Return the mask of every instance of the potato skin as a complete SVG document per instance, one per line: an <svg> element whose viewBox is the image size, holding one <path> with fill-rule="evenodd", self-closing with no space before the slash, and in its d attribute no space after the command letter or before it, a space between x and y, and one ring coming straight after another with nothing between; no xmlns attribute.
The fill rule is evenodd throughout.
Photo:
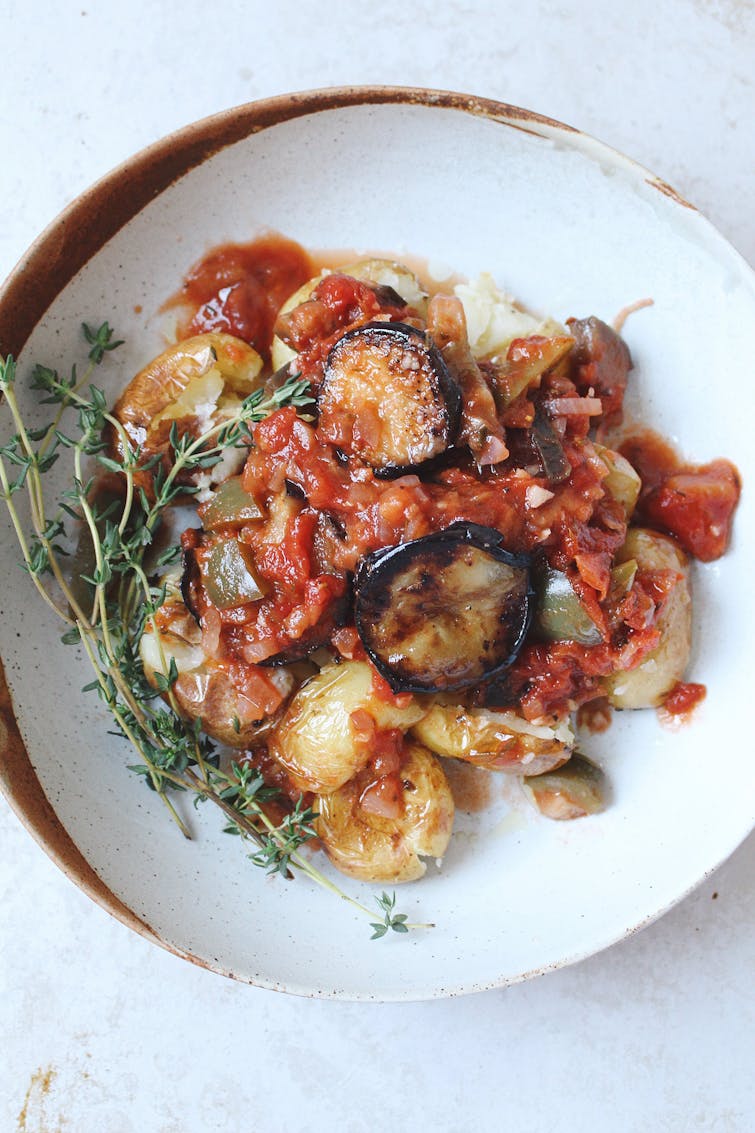
<svg viewBox="0 0 755 1133"><path fill-rule="evenodd" d="M681 578L669 595L657 623L662 636L659 645L634 669L612 674L604 679L603 683L609 702L618 709L633 709L659 706L673 687L683 676L688 663L691 646L691 628L692 610L687 556L675 540L668 536L643 528L630 528L625 543L615 558L617 563L635 559L640 570L654 570L669 569L679 572Z"/></svg>
<svg viewBox="0 0 755 1133"><path fill-rule="evenodd" d="M406 785L403 792L404 814L394 819L368 813L359 806L360 784L356 781L349 782L333 793L319 797L315 804L318 814L316 825L317 833L330 860L342 873L362 881L396 883L418 880L426 873L426 865L419 855L440 858L445 852L451 835L454 813L453 797L439 761L422 745L412 742L408 747L407 758L401 769L402 782Z"/></svg>
<svg viewBox="0 0 755 1133"><path fill-rule="evenodd" d="M369 750L356 740L350 719L351 713L359 709L366 710L374 720L378 729L399 728L405 731L422 716L424 709L415 702L403 709L375 696L373 689L373 668L365 662L349 661L326 666L297 691L269 741L271 753L285 767L298 789L323 794L335 791L362 769L369 758Z"/></svg>
<svg viewBox="0 0 755 1133"><path fill-rule="evenodd" d="M183 602L176 597L168 599L159 612L160 636L163 658L151 625L147 625L140 643L140 654L146 679L156 688L155 674L164 672L173 656L180 676L173 686L173 693L179 710L186 719L200 721L202 729L207 735L236 749L250 748L266 734L275 719L260 721L260 712L233 684L225 671L209 665L201 644L201 630ZM284 689L291 691L295 684L293 676L283 669L278 669L275 678Z"/></svg>
<svg viewBox="0 0 755 1133"><path fill-rule="evenodd" d="M214 368L219 371L226 388L243 398L256 388L262 367L262 359L252 347L231 335L216 333L198 335L172 345L140 371L129 383L114 408L114 414L121 422L134 443L143 444L155 419L182 395L192 381L204 375Z"/></svg>
<svg viewBox="0 0 755 1133"><path fill-rule="evenodd" d="M533 776L557 769L569 759L574 741L574 736L567 721L555 727L533 725L513 712L498 712L477 708L467 708L461 705L436 703L411 729L413 736L439 756L459 759L479 767L513 774Z"/></svg>

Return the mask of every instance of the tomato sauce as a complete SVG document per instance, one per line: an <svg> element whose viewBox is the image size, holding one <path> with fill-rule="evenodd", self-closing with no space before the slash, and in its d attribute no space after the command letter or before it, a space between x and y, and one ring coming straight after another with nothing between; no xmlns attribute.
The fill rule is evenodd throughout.
<svg viewBox="0 0 755 1133"><path fill-rule="evenodd" d="M639 473L643 484L635 519L673 535L688 553L705 562L713 561L723 555L730 541L733 516L742 489L737 469L728 460L719 460L700 466L684 463L665 440L649 429L625 440L620 450Z"/></svg>
<svg viewBox="0 0 755 1133"><path fill-rule="evenodd" d="M180 328L181 337L212 331L234 335L249 343L265 358L269 356L274 324L279 308L291 294L313 276L314 268L310 256L300 245L277 234L269 234L246 244L228 244L215 248L190 270L179 293L170 303L184 307L186 312Z"/></svg>
<svg viewBox="0 0 755 1133"><path fill-rule="evenodd" d="M688 716L692 711L706 697L706 687L702 684L691 682L678 682L672 689L665 699L663 706L665 712L674 717Z"/></svg>
<svg viewBox="0 0 755 1133"><path fill-rule="evenodd" d="M298 416L294 408L280 408L254 427L241 485L263 507L266 517L232 532L251 552L266 592L262 600L215 612L199 584L195 603L204 622L214 626L212 642L218 662L231 667L297 659L321 644L333 647L344 657L365 658L355 627L350 598L351 578L363 556L375 550L422 537L460 520L498 529L508 550L532 554L565 574L603 639L596 645L528 640L504 678L468 696L492 707L515 705L529 720L555 720L601 697L603 676L638 665L659 644L658 618L678 578L674 571L638 572L627 593L614 594L611 567L628 531L625 507L606 491L607 468L591 439L604 395L611 420L620 419L624 383L598 379L606 365L608 328L603 327L600 356L593 359L585 345L574 367L560 362L500 411L509 457L482 469L461 445L426 467L387 480L346 450L338 435ZM297 353L296 369L318 392L328 351L343 334L373 320L405 322L424 330L422 315L389 289L369 285L336 271L320 280L305 302L283 316L279 307L317 271L313 261L300 246L273 233L245 245L227 245L213 250L192 269L175 299L186 311L182 334L221 330L246 340L268 360L274 332ZM738 473L727 460L698 466L684 464L661 438L647 431L625 439L620 451L640 473L643 487L632 521L668 531L691 554L708 562L725 551L740 490ZM545 490L531 434L537 406L549 406L568 474ZM395 736L372 744L389 753L383 765L372 767L364 789L373 806L390 810L400 768L390 766ZM227 535L222 529L208 537L187 537L201 578L214 541ZM675 689L666 702L669 712L684 712L702 696L687 685ZM515 356L529 359L547 340L522 340L513 343ZM375 692L383 698L402 701L376 673Z"/></svg>

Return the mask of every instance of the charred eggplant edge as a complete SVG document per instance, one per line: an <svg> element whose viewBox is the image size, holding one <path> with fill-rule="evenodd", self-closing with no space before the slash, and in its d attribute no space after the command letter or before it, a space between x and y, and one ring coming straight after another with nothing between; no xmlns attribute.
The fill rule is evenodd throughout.
<svg viewBox="0 0 755 1133"><path fill-rule="evenodd" d="M366 331L376 331L420 344L427 353L433 373L437 380L440 395L443 401L447 423L447 445L444 452L452 447L458 435L461 422L462 404L462 394L460 386L451 373L441 353L428 333L403 322L371 321L348 331L333 344L326 358L323 381L317 400L317 407L319 411L319 398L327 382L327 375L332 359L343 343L360 336ZM377 479L394 479L426 468L439 458L441 454L436 454L417 464L388 464L372 469Z"/></svg>
<svg viewBox="0 0 755 1133"><path fill-rule="evenodd" d="M465 521L457 521L448 527L417 539L372 552L363 558L357 568L354 581L354 609L355 625L361 641L372 663L394 692L428 693L457 691L488 680L510 667L516 659L527 637L534 613L536 596L531 577L532 558L528 554L511 552L501 546L503 536L496 529ZM429 687L398 676L392 668L373 651L365 638L367 630L360 604L360 598L364 588L371 582L374 572L393 560L402 559L420 545L431 543L451 542L470 544L512 567L526 571L526 588L522 597L524 612L521 628L506 658L499 664L484 673L463 681L438 688Z"/></svg>

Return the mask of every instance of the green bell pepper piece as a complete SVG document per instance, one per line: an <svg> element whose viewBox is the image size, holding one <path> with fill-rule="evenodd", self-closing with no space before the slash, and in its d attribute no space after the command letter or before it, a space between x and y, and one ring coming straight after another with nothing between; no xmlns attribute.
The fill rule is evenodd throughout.
<svg viewBox="0 0 755 1133"><path fill-rule="evenodd" d="M265 595L264 583L255 568L250 547L234 538L222 539L213 547L207 559L203 580L208 597L216 608L223 610L262 599Z"/></svg>
<svg viewBox="0 0 755 1133"><path fill-rule="evenodd" d="M200 511L203 527L209 531L226 526L241 526L248 522L263 519L264 513L253 497L243 489L241 477L234 477L221 484L213 496Z"/></svg>

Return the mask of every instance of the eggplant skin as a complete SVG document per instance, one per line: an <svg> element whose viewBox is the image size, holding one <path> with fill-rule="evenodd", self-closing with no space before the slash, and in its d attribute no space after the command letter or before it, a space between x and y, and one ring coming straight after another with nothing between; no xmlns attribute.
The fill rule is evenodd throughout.
<svg viewBox="0 0 755 1133"><path fill-rule="evenodd" d="M530 556L513 554L502 548L499 531L462 521L442 531L364 557L355 578L355 622L363 644L372 662L394 691L447 692L477 684L511 665L524 642L534 610L534 592L530 583Z"/></svg>
<svg viewBox="0 0 755 1133"><path fill-rule="evenodd" d="M633 364L629 350L622 338L609 326L594 316L583 319L569 318L567 325L576 342L570 357L571 376L580 394L586 394L592 389L603 404L603 424L616 425L621 423L624 393Z"/></svg>
<svg viewBox="0 0 755 1133"><path fill-rule="evenodd" d="M197 602L197 591L201 584L198 566L194 550L183 549L181 559L182 569L180 583L181 593L185 606L196 622L198 626L202 624Z"/></svg>
<svg viewBox="0 0 755 1133"><path fill-rule="evenodd" d="M318 399L319 430L323 438L369 463L380 477L398 476L419 467L447 450L457 437L461 414L461 391L439 351L424 333L404 323L372 322L347 332L335 344L328 355Z"/></svg>

